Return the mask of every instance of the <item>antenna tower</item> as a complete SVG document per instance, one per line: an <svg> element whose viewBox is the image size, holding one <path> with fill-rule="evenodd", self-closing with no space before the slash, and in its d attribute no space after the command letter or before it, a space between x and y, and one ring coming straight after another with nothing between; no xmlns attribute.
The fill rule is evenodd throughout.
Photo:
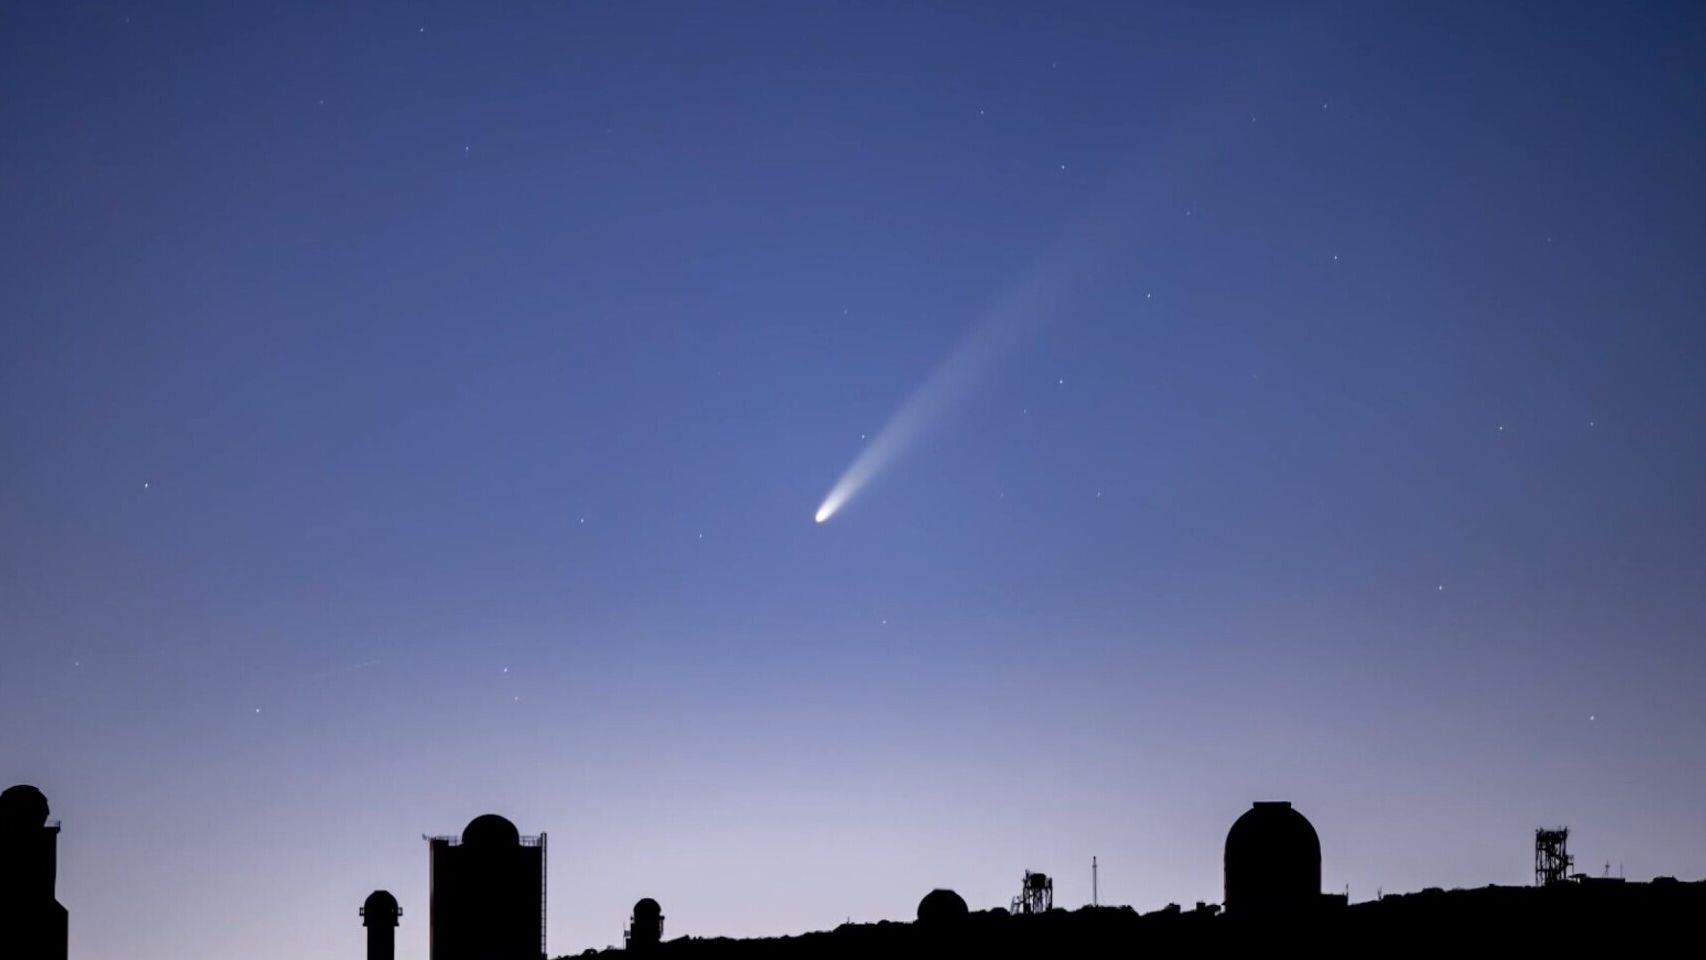
<svg viewBox="0 0 1706 960"><path fill-rule="evenodd" d="M1011 909L1013 914L1036 914L1045 913L1052 908L1053 884L1052 879L1041 873L1026 870L1023 877L1021 894L1013 899Z"/></svg>
<svg viewBox="0 0 1706 960"><path fill-rule="evenodd" d="M1565 882L1573 865L1573 858L1567 853L1568 827L1561 827L1553 829L1537 829L1535 835L1535 885L1543 887Z"/></svg>

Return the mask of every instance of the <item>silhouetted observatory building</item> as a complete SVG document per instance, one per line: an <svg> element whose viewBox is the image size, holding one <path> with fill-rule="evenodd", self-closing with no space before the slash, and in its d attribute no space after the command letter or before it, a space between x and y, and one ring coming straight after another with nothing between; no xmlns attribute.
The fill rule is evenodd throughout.
<svg viewBox="0 0 1706 960"><path fill-rule="evenodd" d="M68 948L68 913L55 897L58 824L48 822L50 810L45 796L34 786L18 785L0 792L0 956L22 960L66 960Z"/></svg>
<svg viewBox="0 0 1706 960"><path fill-rule="evenodd" d="M367 932L367 960L395 960L395 932L403 912L394 895L384 890L376 890L367 897L359 912Z"/></svg>
<svg viewBox="0 0 1706 960"><path fill-rule="evenodd" d="M1227 836L1224 857L1225 906L1228 916L1268 915L1309 910L1321 904L1321 850L1318 835L1310 822L1287 801L1257 802L1234 822Z"/></svg>
<svg viewBox="0 0 1706 960"><path fill-rule="evenodd" d="M938 928L955 926L964 922L969 914L968 906L963 898L950 889L938 888L931 891L922 898L917 908L916 915L917 923L924 928Z"/></svg>
<svg viewBox="0 0 1706 960"><path fill-rule="evenodd" d="M491 813L471 820L460 837L430 837L430 960L541 960L545 955L546 836L522 837L513 822Z"/></svg>

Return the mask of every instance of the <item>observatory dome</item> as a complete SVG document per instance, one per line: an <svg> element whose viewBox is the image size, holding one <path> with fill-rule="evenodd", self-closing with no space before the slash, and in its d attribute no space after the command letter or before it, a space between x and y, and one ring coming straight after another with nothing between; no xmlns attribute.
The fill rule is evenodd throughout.
<svg viewBox="0 0 1706 960"><path fill-rule="evenodd" d="M46 797L37 787L20 783L0 793L0 828L11 830L27 830L45 826L50 810Z"/></svg>
<svg viewBox="0 0 1706 960"><path fill-rule="evenodd" d="M917 907L917 922L924 925L936 925L963 920L968 914L968 907L963 898L952 890L937 888L924 896Z"/></svg>
<svg viewBox="0 0 1706 960"><path fill-rule="evenodd" d="M646 896L635 903L632 912L635 918L643 918L658 917L661 913L661 905L654 899Z"/></svg>
<svg viewBox="0 0 1706 960"><path fill-rule="evenodd" d="M364 926L373 927L397 926L398 920L402 912L397 900L390 892L383 890L375 890L365 900L360 912Z"/></svg>
<svg viewBox="0 0 1706 960"><path fill-rule="evenodd" d="M1321 892L1321 855L1319 838L1312 824L1287 801L1257 802L1235 821L1227 836L1224 855L1225 903L1228 912L1257 912L1310 905Z"/></svg>
<svg viewBox="0 0 1706 960"><path fill-rule="evenodd" d="M466 827L461 838L463 844L469 846L494 847L519 845L520 835L516 826L504 817L494 814L486 814L474 818Z"/></svg>

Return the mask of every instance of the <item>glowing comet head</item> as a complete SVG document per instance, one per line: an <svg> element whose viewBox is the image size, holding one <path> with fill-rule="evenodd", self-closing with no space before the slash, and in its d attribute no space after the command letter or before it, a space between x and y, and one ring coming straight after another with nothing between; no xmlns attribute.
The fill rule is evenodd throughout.
<svg viewBox="0 0 1706 960"><path fill-rule="evenodd" d="M820 524L824 523L836 513L842 503L839 498L832 496L823 502L817 510L814 518L816 523Z"/></svg>

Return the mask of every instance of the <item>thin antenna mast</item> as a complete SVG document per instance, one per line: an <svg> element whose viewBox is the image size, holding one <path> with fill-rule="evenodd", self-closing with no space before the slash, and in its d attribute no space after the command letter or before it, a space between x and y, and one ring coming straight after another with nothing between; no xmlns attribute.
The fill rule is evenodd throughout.
<svg viewBox="0 0 1706 960"><path fill-rule="evenodd" d="M1098 869L1097 857L1093 855L1092 860L1092 906L1099 906Z"/></svg>

